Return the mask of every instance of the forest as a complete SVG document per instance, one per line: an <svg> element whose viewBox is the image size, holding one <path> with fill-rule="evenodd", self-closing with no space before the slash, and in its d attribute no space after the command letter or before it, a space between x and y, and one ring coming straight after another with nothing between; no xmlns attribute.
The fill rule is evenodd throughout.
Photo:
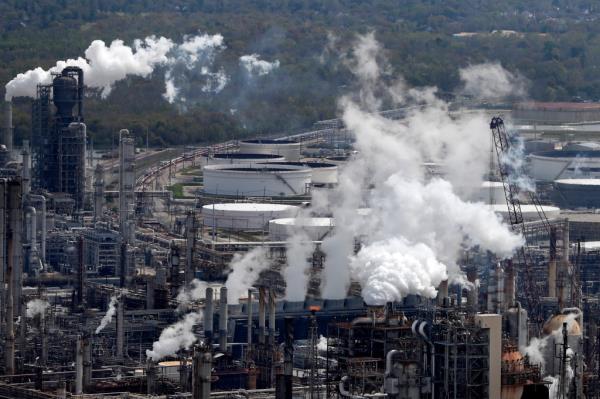
<svg viewBox="0 0 600 399"><path fill-rule="evenodd" d="M353 79L342 57L358 34L372 31L385 49L391 68L391 77L402 76L411 86L437 86L442 93L454 93L460 87L459 68L484 61L500 62L506 69L527 79L530 98L543 101L600 101L600 6L596 1L573 0L363 0L54 0L5 0L0 3L0 81L2 87L17 74L40 66L47 69L58 60L81 56L92 41L121 39L128 44L151 35L169 37L178 42L187 35L220 33L223 37L225 50L219 54L217 62L230 77L228 85L218 93L203 94L190 80L188 91L198 91L194 101L184 104L170 104L163 96L165 75L158 69L149 78L133 77L119 82L107 98L103 99L91 92L86 102L86 123L96 145L108 145L119 128L128 128L143 142L148 134L150 145L157 146L212 142L247 136L272 135L308 128L317 120L336 117L338 97L352 89ZM246 54L260 54L261 58L279 61L279 68L250 84L239 73L239 58ZM31 99L16 98L14 122L18 141L29 136Z"/></svg>

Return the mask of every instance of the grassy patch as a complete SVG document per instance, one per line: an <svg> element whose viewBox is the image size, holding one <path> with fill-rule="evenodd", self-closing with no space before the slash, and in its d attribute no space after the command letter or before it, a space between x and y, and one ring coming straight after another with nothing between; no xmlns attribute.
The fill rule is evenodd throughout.
<svg viewBox="0 0 600 399"><path fill-rule="evenodd" d="M191 197L186 197L184 194L184 187L189 186L195 187L200 186L202 185L198 183L177 183L170 186L167 186L167 190L171 191L173 193L173 197L174 199L178 199L193 198Z"/></svg>

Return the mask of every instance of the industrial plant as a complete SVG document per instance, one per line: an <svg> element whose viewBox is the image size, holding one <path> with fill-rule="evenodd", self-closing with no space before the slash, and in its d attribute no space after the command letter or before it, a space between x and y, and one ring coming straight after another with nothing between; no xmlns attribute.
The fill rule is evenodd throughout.
<svg viewBox="0 0 600 399"><path fill-rule="evenodd" d="M140 133L124 129L114 133L119 146L112 151L94 149L87 135L85 120L86 79L83 68L69 66L52 75L51 81L38 84L32 104L32 134L19 148L13 140L12 102L6 101L0 167L0 319L0 398L278 398L387 398L400 399L483 398L599 398L600 394L600 148L599 107L588 104L525 103L494 110L448 104L439 117L425 104L382 111L345 109L340 119L319 121L309 131L171 150L142 148Z"/></svg>

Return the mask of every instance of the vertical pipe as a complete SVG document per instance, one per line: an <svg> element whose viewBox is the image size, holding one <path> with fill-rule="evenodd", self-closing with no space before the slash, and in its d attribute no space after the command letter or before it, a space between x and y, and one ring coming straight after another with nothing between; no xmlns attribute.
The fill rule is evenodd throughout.
<svg viewBox="0 0 600 399"><path fill-rule="evenodd" d="M186 219L186 254L185 277L185 282L186 286L189 286L194 278L195 272L193 263L194 253L194 249L196 234L194 212L189 212Z"/></svg>
<svg viewBox="0 0 600 399"><path fill-rule="evenodd" d="M515 277L515 273L514 266L511 260L507 260L506 267L505 277L504 294L504 304L501 309L507 309L514 306L516 301L515 292L515 283L516 285Z"/></svg>
<svg viewBox="0 0 600 399"><path fill-rule="evenodd" d="M212 358L210 351L206 348L197 346L194 349L193 360L192 383L192 399L209 399L211 390L211 380Z"/></svg>
<svg viewBox="0 0 600 399"><path fill-rule="evenodd" d="M155 394L156 390L156 367L154 363L151 359L147 359L147 365L146 369L147 377L146 383L147 387L147 395L151 395Z"/></svg>
<svg viewBox="0 0 600 399"><path fill-rule="evenodd" d="M259 324L259 343L264 346L265 343L265 332L266 310L266 291L265 287L259 287L259 308L258 312Z"/></svg>
<svg viewBox="0 0 600 399"><path fill-rule="evenodd" d="M471 288L467 295L468 307L468 311L472 313L476 313L479 311L478 306L479 292L479 288L477 284L477 276L478 272L476 267L470 267L467 271L467 279L471 284Z"/></svg>
<svg viewBox="0 0 600 399"><path fill-rule="evenodd" d="M86 333L83 337L83 386L84 392L88 392L91 385L92 373L92 364L91 343L91 339L90 335Z"/></svg>
<svg viewBox="0 0 600 399"><path fill-rule="evenodd" d="M272 287L269 291L269 344L274 348L275 341L276 319L276 310L275 293Z"/></svg>
<svg viewBox="0 0 600 399"><path fill-rule="evenodd" d="M22 173L23 191L24 195L28 195L30 193L31 183L31 158L29 146L29 140L23 140L22 159Z"/></svg>
<svg viewBox="0 0 600 399"><path fill-rule="evenodd" d="M101 220L103 216L104 206L104 173L102 165L98 163L94 172L94 221L97 222Z"/></svg>
<svg viewBox="0 0 600 399"><path fill-rule="evenodd" d="M48 332L46 314L47 313L43 312L39 315L40 319L40 331L41 351L40 362L42 366L46 366L48 361ZM21 323L26 326L25 319L22 319ZM24 313L26 312L21 312Z"/></svg>
<svg viewBox="0 0 600 399"><path fill-rule="evenodd" d="M78 266L77 279L78 277L77 286L77 297L76 295L77 302L77 306L81 309L83 309L85 297L85 286L86 272L83 253L84 251L84 240L82 235L78 239Z"/></svg>
<svg viewBox="0 0 600 399"><path fill-rule="evenodd" d="M550 249L548 271L548 296L552 298L556 298L557 280L557 273L556 250L556 228L551 226L550 237Z"/></svg>
<svg viewBox="0 0 600 399"><path fill-rule="evenodd" d="M8 154L12 156L13 144L13 130L14 132L13 122L12 103L10 100L5 102L5 129L4 133L3 142L9 152Z"/></svg>
<svg viewBox="0 0 600 399"><path fill-rule="evenodd" d="M213 287L207 287L205 294L204 322L204 333L206 340L207 344L210 348L212 344L213 326Z"/></svg>
<svg viewBox="0 0 600 399"><path fill-rule="evenodd" d="M117 347L116 356L118 362L123 362L124 358L124 340L125 336L124 329L124 296L121 296L118 300L117 304L116 333L117 331L116 343Z"/></svg>
<svg viewBox="0 0 600 399"><path fill-rule="evenodd" d="M83 340L82 336L78 336L76 343L76 354L75 365L76 369L75 386L75 394L80 396L83 392Z"/></svg>
<svg viewBox="0 0 600 399"><path fill-rule="evenodd" d="M567 306L569 294L568 286L571 287L568 281L569 275L569 263L570 243L569 224L568 219L565 219L562 231L562 258L560 263L561 271L557 274L561 280L559 285L560 289L559 296L559 301L560 309Z"/></svg>
<svg viewBox="0 0 600 399"><path fill-rule="evenodd" d="M248 290L247 305L247 346L248 354L251 350L252 344L252 322L253 318L252 301L252 290L250 289Z"/></svg>
<svg viewBox="0 0 600 399"><path fill-rule="evenodd" d="M228 311L227 288L223 286L220 291L219 319L219 345L221 353L226 353L227 351Z"/></svg>
<svg viewBox="0 0 600 399"><path fill-rule="evenodd" d="M283 373L277 376L276 393L276 399L292 399L292 385L293 363L293 346L294 336L293 323L294 319L290 317L286 317L284 327L285 340L284 349L284 362Z"/></svg>

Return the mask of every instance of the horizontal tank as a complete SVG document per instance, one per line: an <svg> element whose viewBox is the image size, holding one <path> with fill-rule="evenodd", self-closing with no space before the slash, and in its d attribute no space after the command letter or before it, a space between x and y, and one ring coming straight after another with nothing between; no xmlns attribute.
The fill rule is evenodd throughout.
<svg viewBox="0 0 600 399"><path fill-rule="evenodd" d="M600 151L567 151L555 150L557 151L538 152L529 156L530 170L531 177L539 181L548 182L552 182L558 179L569 178L600 178Z"/></svg>
<svg viewBox="0 0 600 399"><path fill-rule="evenodd" d="M520 206L524 222L525 221L535 221L540 220L540 216L537 209L535 205L525 204ZM541 207L547 219L551 220L560 217L560 208L552 206L545 206L545 205ZM509 219L508 209L506 203L502 204L494 204L490 206L494 212L502 216L505 221Z"/></svg>
<svg viewBox="0 0 600 399"><path fill-rule="evenodd" d="M258 163L285 162L285 158L283 156L272 154L267 154L245 153L236 152L234 153L220 153L214 154L207 159L207 164L228 164L251 163L249 164Z"/></svg>
<svg viewBox="0 0 600 399"><path fill-rule="evenodd" d="M234 230L262 230L267 228L270 220L291 217L295 217L299 211L299 207L290 205L266 203L224 203L222 204L211 204L202 206L202 215L205 226Z"/></svg>
<svg viewBox="0 0 600 399"><path fill-rule="evenodd" d="M303 166L285 165L275 165L270 164L242 164L220 165L206 165L203 172L204 184L204 190L205 194L245 197L285 197L306 195L311 184L312 170Z"/></svg>
<svg viewBox="0 0 600 399"><path fill-rule="evenodd" d="M283 156L288 161L299 161L301 157L301 143L289 140L255 139L257 140L244 140L239 142L239 152L246 153L271 154Z"/></svg>
<svg viewBox="0 0 600 399"><path fill-rule="evenodd" d="M558 193L558 198L564 207L569 208L600 208L600 179L581 179L575 178L573 179L559 179L554 182L554 187Z"/></svg>
<svg viewBox="0 0 600 399"><path fill-rule="evenodd" d="M284 218L282 219L276 219L269 222L269 239L272 241L285 241L290 237L301 232L305 234L309 240L316 241L322 241L334 229L334 218Z"/></svg>
<svg viewBox="0 0 600 399"><path fill-rule="evenodd" d="M312 170L312 179L311 181L313 185L327 185L336 184L338 181L338 166L332 163L320 162L281 162L275 161L269 163L279 165L285 165L302 166L308 168Z"/></svg>

